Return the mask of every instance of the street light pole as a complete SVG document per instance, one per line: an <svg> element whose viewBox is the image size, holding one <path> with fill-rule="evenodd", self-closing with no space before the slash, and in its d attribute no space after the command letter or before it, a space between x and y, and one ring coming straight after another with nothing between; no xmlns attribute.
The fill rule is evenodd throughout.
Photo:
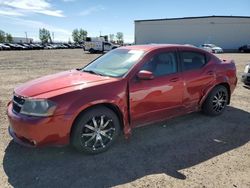
<svg viewBox="0 0 250 188"><path fill-rule="evenodd" d="M53 44L54 42L54 32L52 32Z"/></svg>
<svg viewBox="0 0 250 188"><path fill-rule="evenodd" d="M27 32L25 32L26 38L26 43L28 43L28 39Z"/></svg>

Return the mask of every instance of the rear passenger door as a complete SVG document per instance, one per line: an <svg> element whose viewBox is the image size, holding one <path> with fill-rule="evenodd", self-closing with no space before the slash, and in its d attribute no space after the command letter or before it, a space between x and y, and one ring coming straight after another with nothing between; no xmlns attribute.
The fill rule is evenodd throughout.
<svg viewBox="0 0 250 188"><path fill-rule="evenodd" d="M200 100L204 94L205 90L212 85L215 79L215 69L214 64L209 62L209 56L207 56L205 52L199 51L195 51L182 49L180 50L179 51L179 55L181 66L182 76L184 83L185 87L184 88L183 103L187 109L191 111L195 110L198 106L198 104Z"/></svg>

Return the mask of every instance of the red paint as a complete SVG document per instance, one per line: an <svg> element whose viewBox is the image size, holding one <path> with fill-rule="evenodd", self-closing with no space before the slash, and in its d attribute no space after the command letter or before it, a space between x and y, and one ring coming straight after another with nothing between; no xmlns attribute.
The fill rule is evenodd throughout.
<svg viewBox="0 0 250 188"><path fill-rule="evenodd" d="M131 46L122 48L144 50L146 54L124 77L120 78L105 77L82 72L75 70L68 71L44 77L31 81L20 86L15 89L15 93L20 96L37 98L48 99L56 103L57 107L52 117L30 117L12 112L12 102L8 104L8 117L11 125L10 130L12 135L22 143L24 138L30 141L35 141L35 146L50 145L64 145L69 143L70 139L70 132L75 119L84 110L95 105L110 104L118 109L122 119L124 133L127 138L130 134L133 127L144 125L199 110L202 104L209 92L215 85L222 84L229 84L231 94L234 90L237 82L235 64L231 61L222 61L213 55L203 50L189 46L175 45L146 45L142 46ZM182 50L195 51L205 54L209 60L205 66L200 69L174 73L169 75L158 77L150 77L150 73L146 71L142 72L138 75L141 67L151 56L160 52L167 52L169 51L177 53Z"/></svg>

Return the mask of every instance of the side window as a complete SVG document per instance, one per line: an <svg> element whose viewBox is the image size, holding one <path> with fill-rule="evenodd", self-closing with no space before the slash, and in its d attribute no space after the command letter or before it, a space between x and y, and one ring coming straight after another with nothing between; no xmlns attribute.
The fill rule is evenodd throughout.
<svg viewBox="0 0 250 188"><path fill-rule="evenodd" d="M111 44L106 42L104 42L104 45L109 46L111 46Z"/></svg>
<svg viewBox="0 0 250 188"><path fill-rule="evenodd" d="M181 52L181 58L182 66L184 71L187 70L192 70L199 69L205 65L206 63L206 59L205 54L200 53L196 52Z"/></svg>
<svg viewBox="0 0 250 188"><path fill-rule="evenodd" d="M176 57L174 52L165 52L154 55L149 62L145 63L141 70L147 70L152 72L156 77L158 76L162 76L174 73L178 72L177 71L177 64Z"/></svg>

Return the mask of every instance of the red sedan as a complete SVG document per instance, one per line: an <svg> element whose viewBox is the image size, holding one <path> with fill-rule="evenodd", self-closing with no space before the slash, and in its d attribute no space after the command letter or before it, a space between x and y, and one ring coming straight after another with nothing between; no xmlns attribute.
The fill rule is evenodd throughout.
<svg viewBox="0 0 250 188"><path fill-rule="evenodd" d="M13 99L8 105L8 116L10 124L9 132L16 142L28 146L61 145L72 144L77 150L92 153L99 153L109 148L114 142L121 130L127 138L134 127L150 124L185 114L201 110L206 114L213 116L221 114L230 102L230 97L236 86L237 81L235 63L231 60L221 60L204 50L185 45L144 45L123 47L113 50L98 58L83 68L47 76L31 81L20 86L15 89Z"/></svg>

